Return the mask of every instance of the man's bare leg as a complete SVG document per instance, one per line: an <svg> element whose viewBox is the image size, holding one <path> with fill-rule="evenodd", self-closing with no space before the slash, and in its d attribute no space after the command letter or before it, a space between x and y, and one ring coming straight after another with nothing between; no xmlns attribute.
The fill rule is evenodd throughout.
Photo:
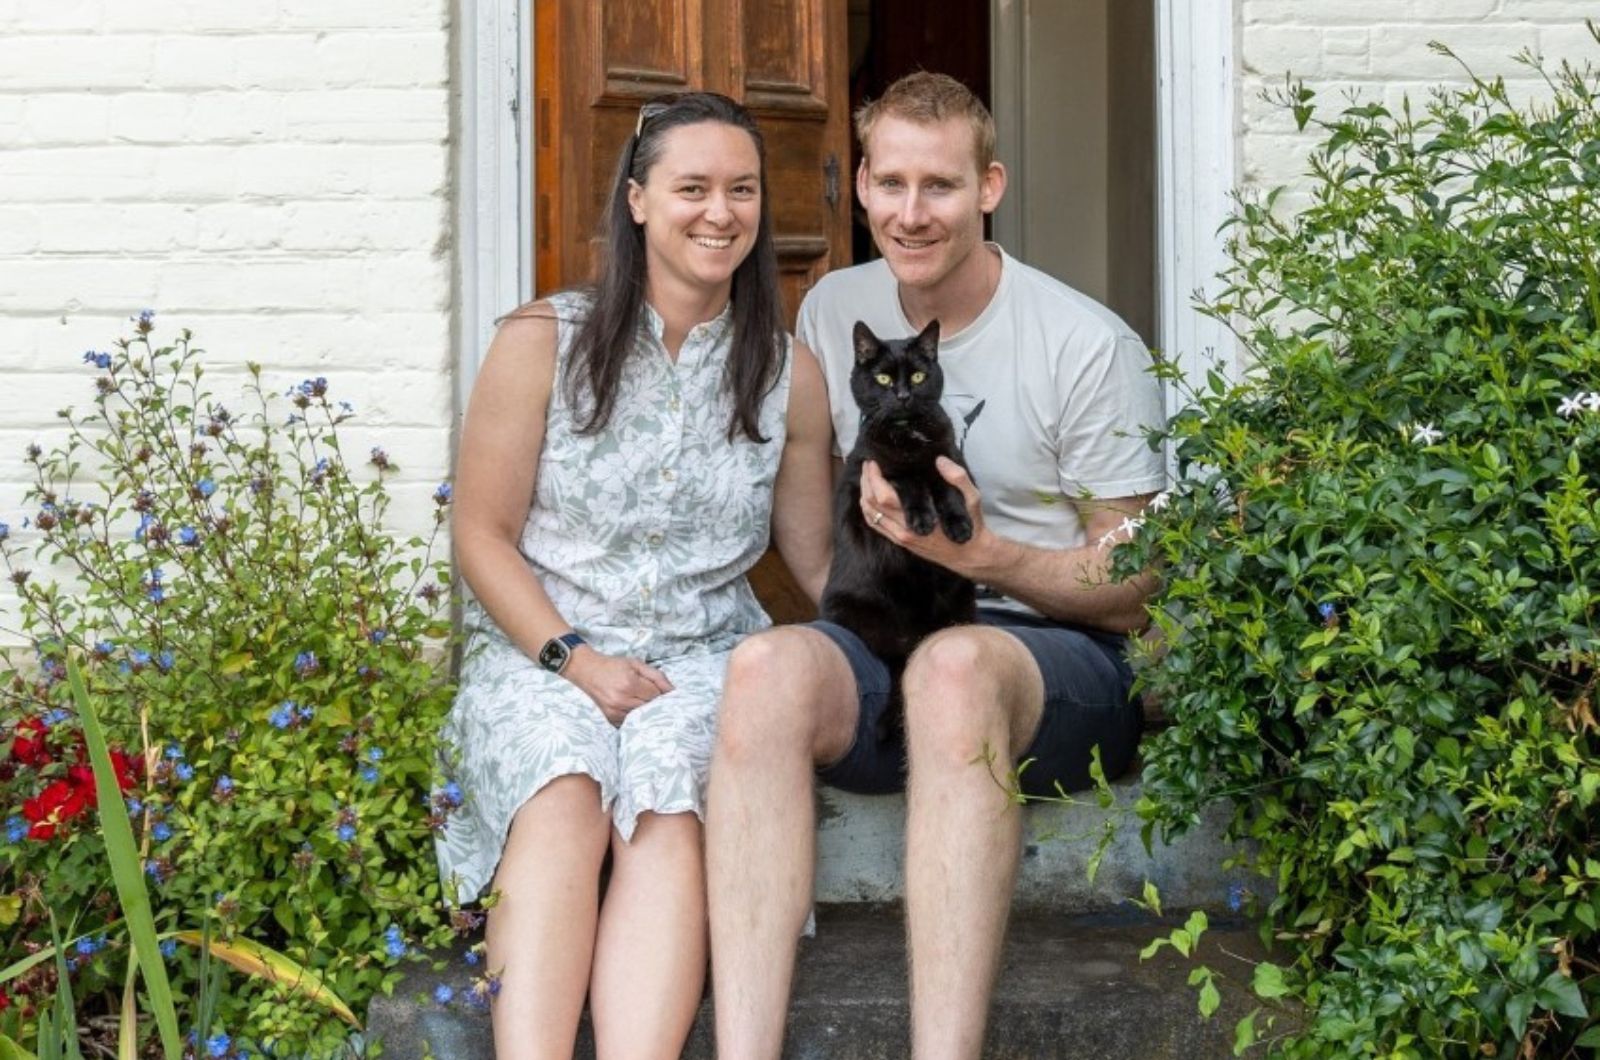
<svg viewBox="0 0 1600 1060"><path fill-rule="evenodd" d="M920 1060L977 1058L981 1051L989 1004L1000 961L1020 850L1021 814L995 779L1011 770L1013 750L1029 742L1042 714L1043 683L1030 653L1010 635L978 626L945 631L925 642L908 665L904 681L910 772L908 794L906 901L911 957L913 1056ZM992 755L994 774L981 758Z"/></svg>
<svg viewBox="0 0 1600 1060"><path fill-rule="evenodd" d="M815 853L814 763L838 759L852 743L858 711L854 680L843 653L822 634L803 628L769 630L740 644L730 660L709 783L706 830L714 1005L719 1056L727 1060L753 1060L780 1056L799 936L812 899Z"/></svg>

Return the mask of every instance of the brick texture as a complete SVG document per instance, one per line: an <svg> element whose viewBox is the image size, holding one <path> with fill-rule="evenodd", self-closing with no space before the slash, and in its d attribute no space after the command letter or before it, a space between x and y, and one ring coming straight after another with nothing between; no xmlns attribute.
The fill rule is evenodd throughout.
<svg viewBox="0 0 1600 1060"><path fill-rule="evenodd" d="M1552 69L1563 60L1600 62L1600 50L1583 23L1598 13L1590 0L1237 0L1240 161L1240 183L1255 189L1300 185L1312 136L1298 133L1289 113L1262 100L1262 92L1282 88L1288 75L1316 90L1319 109L1330 114L1343 107L1347 95L1396 107L1408 95L1416 104L1425 100L1431 85L1466 82L1462 62L1480 77L1504 77L1516 97L1538 96L1542 86L1534 72L1514 59L1523 50L1541 56ZM1436 41L1448 46L1458 58L1438 54L1428 45ZM1303 198L1293 191L1280 201L1290 208Z"/></svg>
<svg viewBox="0 0 1600 1060"><path fill-rule="evenodd" d="M158 338L187 326L208 353L208 382L224 403L242 387L244 361L256 360L278 392L309 375L326 376L336 397L354 403L359 417L345 429L345 448L354 464L380 444L400 467L390 524L406 537L433 527L432 490L448 470L453 417L452 268L450 234L450 9L445 0L264 0L243 4L177 0L0 0L0 478L0 519L24 539L25 445L60 443L59 407L90 403L93 374L79 363L84 349L106 349L143 307L157 310ZM17 641L11 584L0 579L0 649Z"/></svg>

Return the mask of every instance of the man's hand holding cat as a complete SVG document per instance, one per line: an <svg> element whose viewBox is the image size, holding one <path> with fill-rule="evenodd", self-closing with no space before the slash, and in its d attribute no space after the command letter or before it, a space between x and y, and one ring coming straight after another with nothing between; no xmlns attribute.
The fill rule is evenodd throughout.
<svg viewBox="0 0 1600 1060"><path fill-rule="evenodd" d="M875 461L865 461L861 481L862 510L867 523L886 538L916 555L956 573L971 577L971 571L983 567L983 557L996 539L985 527L978 488L961 464L941 456L937 458L936 467L942 477L961 493L973 526L971 538L962 544L952 541L937 525L928 535L918 535L907 527L905 510L895 489L886 479Z"/></svg>
<svg viewBox="0 0 1600 1060"><path fill-rule="evenodd" d="M619 727L628 713L662 694L673 690L673 686L664 673L639 660L603 654L588 646L583 646L574 653L561 675L578 687L593 700L610 723Z"/></svg>

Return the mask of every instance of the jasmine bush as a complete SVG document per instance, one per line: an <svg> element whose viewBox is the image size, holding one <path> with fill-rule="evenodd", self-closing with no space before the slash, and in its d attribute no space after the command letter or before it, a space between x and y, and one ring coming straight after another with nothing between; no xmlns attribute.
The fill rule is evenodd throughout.
<svg viewBox="0 0 1600 1060"><path fill-rule="evenodd" d="M1418 110L1358 104L1321 120L1309 90L1290 85L1281 101L1324 135L1312 158L1311 204L1287 218L1273 197L1242 203L1229 229L1226 289L1208 311L1233 325L1253 367L1237 384L1216 376L1166 432L1187 483L1149 513L1135 542L1118 549L1122 571L1158 566L1166 576L1155 610L1170 650L1142 673L1173 722L1146 745L1144 815L1149 831L1182 832L1209 802L1232 803L1232 835L1252 841L1252 865L1270 881L1254 905L1282 958L1256 969L1256 992L1272 1004L1239 1024L1240 1048L1266 1035L1288 1056L1570 1056L1600 1045L1600 853L1595 849L1600 748L1595 709L1600 622L1600 76L1566 66L1549 75L1546 102L1517 106L1499 80L1436 93Z"/></svg>
<svg viewBox="0 0 1600 1060"><path fill-rule="evenodd" d="M426 540L399 541L383 531L390 457L374 448L366 482L350 472L336 430L353 411L331 400L326 379L306 379L280 401L267 395L252 364L244 415L226 409L202 385L201 355L185 331L170 345L156 346L149 312L112 351L84 354L96 393L88 414L64 413L68 440L57 450L28 449L36 478L27 496L35 557L68 577L57 585L32 574L14 528L0 523L0 556L20 596L23 630L36 649L36 665L0 671L0 811L7 832L0 853L0 943L13 960L49 942L49 912L77 941L67 964L79 1013L110 1007L127 965L126 943L94 814L94 785L64 673L68 653L80 660L106 730L162 931L208 927L220 940L241 939L271 947L310 969L355 1011L396 977L395 965L416 947L440 943L449 931L434 868L431 839L460 797L433 785L432 737L447 707L448 573ZM214 1056L274 1043L313 1055L331 1055L347 1031L301 991L236 976L209 1026L193 1028ZM59 986L47 961L0 985L0 1030L17 1035ZM181 981L198 973L194 950L163 943ZM437 526L444 520L450 489L436 493Z"/></svg>

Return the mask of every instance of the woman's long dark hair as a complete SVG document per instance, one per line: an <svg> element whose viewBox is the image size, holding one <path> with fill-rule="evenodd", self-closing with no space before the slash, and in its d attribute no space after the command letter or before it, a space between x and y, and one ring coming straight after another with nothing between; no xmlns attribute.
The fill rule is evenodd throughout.
<svg viewBox="0 0 1600 1060"><path fill-rule="evenodd" d="M673 128L705 122L720 122L743 130L753 139L760 163L760 214L755 243L732 277L732 349L724 383L735 404L727 431L730 442L740 434L755 442L768 441L759 431L761 405L782 370L785 331L769 205L763 137L747 110L727 96L697 91L674 97L662 109L645 117L640 132L625 144L615 172L604 223L601 268L586 315L578 322L563 380L571 405L579 409L578 398L586 391L593 403L577 422L580 433L597 433L609 423L625 361L635 353L645 294L646 256L643 226L634 222L628 202L630 180L643 184L661 152L665 135Z"/></svg>

